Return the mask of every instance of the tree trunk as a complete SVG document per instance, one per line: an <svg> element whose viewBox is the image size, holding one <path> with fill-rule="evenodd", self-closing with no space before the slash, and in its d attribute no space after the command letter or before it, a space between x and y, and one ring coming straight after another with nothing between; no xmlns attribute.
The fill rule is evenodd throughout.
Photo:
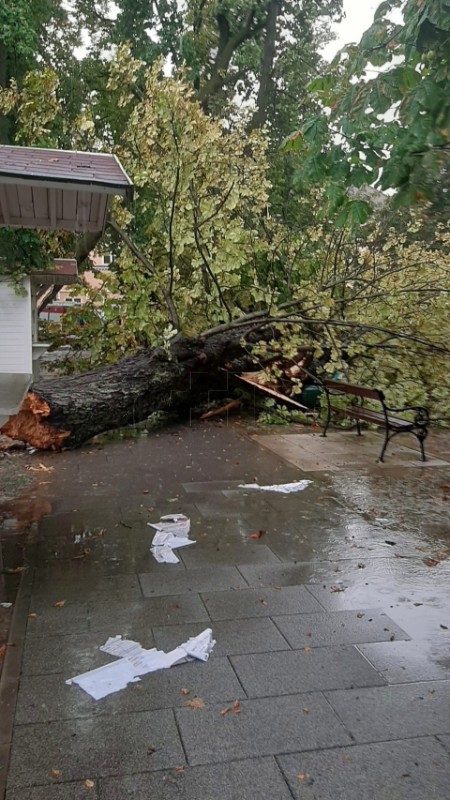
<svg viewBox="0 0 450 800"><path fill-rule="evenodd" d="M266 30L261 63L259 79L259 87L256 105L256 109L249 126L250 131L254 130L263 126L267 120L268 106L273 88L273 81L272 77L276 50L277 26L277 22L281 9L281 0L270 0L268 8Z"/></svg>
<svg viewBox="0 0 450 800"><path fill-rule="evenodd" d="M190 340L184 337L176 337L170 349L170 357L160 349L144 352L113 365L80 375L42 381L32 386L18 414L10 418L0 431L6 435L26 442L40 449L58 449L64 447L75 447L102 432L142 421L154 412L164 410L187 411L202 392L206 400L208 388L217 386L217 370L231 359L242 355L240 336L228 331L204 339Z"/></svg>

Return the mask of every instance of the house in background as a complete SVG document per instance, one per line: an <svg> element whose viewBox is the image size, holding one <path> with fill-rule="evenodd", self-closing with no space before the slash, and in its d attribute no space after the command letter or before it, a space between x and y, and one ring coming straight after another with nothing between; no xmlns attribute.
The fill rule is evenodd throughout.
<svg viewBox="0 0 450 800"><path fill-rule="evenodd" d="M113 196L131 197L133 190L131 181L115 155L10 146L0 146L0 227L59 230L81 233L104 231L110 201ZM33 371L33 347L35 358L46 348L37 341L37 303L50 277L37 272L34 277L25 279L23 283L24 295L18 295L9 285L8 279L0 276L0 429L9 417L18 411L32 381ZM60 265L60 269L66 268L73 271L73 261L68 265ZM55 266L54 276L59 280L58 273ZM68 279L63 282L67 284L72 281Z"/></svg>

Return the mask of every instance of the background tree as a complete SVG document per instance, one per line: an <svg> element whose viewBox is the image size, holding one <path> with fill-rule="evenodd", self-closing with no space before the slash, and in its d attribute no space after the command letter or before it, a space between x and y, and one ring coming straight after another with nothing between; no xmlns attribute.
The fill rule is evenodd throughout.
<svg viewBox="0 0 450 800"><path fill-rule="evenodd" d="M291 135L285 145L286 151L301 150L304 156L301 172L305 179L328 182L327 195L331 211L342 208L340 222L344 222L348 213L357 213L363 219L369 212L369 208L356 210L348 202L348 186L374 185L384 190L393 189L398 202L414 203L432 195L433 182L447 172L450 146L450 4L434 0L384 0L376 11L373 25L366 31L359 44L345 47L336 57L328 74L313 81L309 86L322 106L321 112L307 120L301 129Z"/></svg>

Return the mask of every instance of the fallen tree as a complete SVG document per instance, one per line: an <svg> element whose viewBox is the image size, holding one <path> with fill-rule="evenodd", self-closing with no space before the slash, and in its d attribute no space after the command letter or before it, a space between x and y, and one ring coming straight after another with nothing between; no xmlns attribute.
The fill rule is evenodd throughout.
<svg viewBox="0 0 450 800"><path fill-rule="evenodd" d="M200 398L206 399L208 391L222 383L226 386L226 376L221 377L219 369L226 364L231 368L231 360L244 355L241 343L241 332L237 335L228 330L204 338L190 339L180 336L173 342L169 353L157 348L126 358L115 364L86 373L42 381L32 386L18 414L10 418L0 431L4 434L41 449L55 449L78 446L99 433L145 420L154 412L171 410L183 414Z"/></svg>

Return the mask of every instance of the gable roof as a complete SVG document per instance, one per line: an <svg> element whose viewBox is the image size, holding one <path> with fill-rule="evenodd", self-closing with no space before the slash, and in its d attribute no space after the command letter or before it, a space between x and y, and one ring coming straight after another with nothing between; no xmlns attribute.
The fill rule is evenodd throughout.
<svg viewBox="0 0 450 800"><path fill-rule="evenodd" d="M8 227L35 228L76 231L101 231L104 226L110 197L117 195L132 198L133 184L117 158L114 154L91 153L2 145L0 149L0 226Z"/></svg>

